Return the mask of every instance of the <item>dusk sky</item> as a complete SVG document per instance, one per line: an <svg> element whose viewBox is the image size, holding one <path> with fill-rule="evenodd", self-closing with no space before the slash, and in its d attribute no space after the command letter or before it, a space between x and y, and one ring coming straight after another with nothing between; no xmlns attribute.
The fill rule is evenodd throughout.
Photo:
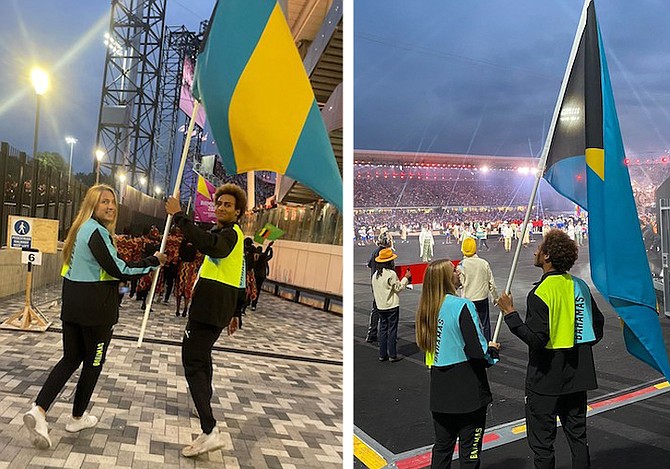
<svg viewBox="0 0 670 469"><path fill-rule="evenodd" d="M33 64L38 64L50 72L51 82L49 90L42 98L38 151L58 151L68 161L70 152L64 138L67 134L80 140L74 147L73 172L92 172L105 57L104 33L109 29L111 1L62 0L57 2L46 0L6 0L3 5L0 22L0 141L6 141L12 146L27 153L32 154L36 101L29 74ZM215 0L168 0L166 10L166 26L184 26L196 32L202 20L209 19Z"/></svg>
<svg viewBox="0 0 670 469"><path fill-rule="evenodd" d="M513 156L539 156L559 92L583 4L583 0L491 0L445 1L366 0L354 2L354 148L363 149ZM609 66L624 143L629 157L658 157L670 148L670 10L665 0L619 0L601 1L595 4Z"/></svg>

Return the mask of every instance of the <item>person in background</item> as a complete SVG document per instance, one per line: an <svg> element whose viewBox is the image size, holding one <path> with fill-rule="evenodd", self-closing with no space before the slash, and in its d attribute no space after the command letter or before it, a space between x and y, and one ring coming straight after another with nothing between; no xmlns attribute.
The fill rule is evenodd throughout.
<svg viewBox="0 0 670 469"><path fill-rule="evenodd" d="M586 428L587 391L598 388L592 348L603 336L604 319L585 281L568 273L578 258L578 246L566 233L559 229L551 229L535 252L534 265L542 269L543 274L540 280L528 294L525 323L521 318L508 294L504 292L497 303L511 332L529 346L529 357L526 378L525 412L529 445L534 454L535 469L553 469L555 465L554 445L556 434L556 418L560 420L571 451L573 469L590 468L590 459Z"/></svg>
<svg viewBox="0 0 670 469"><path fill-rule="evenodd" d="M192 457L224 447L225 441L217 428L211 405L213 372L212 349L224 328L230 336L238 329L239 305L245 289L243 232L238 224L247 206L246 192L236 184L224 184L217 189L214 196L217 225L209 232L197 226L182 212L178 198L168 197L165 207L168 214L173 216L175 224L181 229L185 239L189 240L205 257L196 281L182 344L182 360L186 380L199 417L202 433L193 442L182 449L182 456Z"/></svg>
<svg viewBox="0 0 670 469"><path fill-rule="evenodd" d="M489 342L491 339L491 331L489 307L489 293L494 303L498 300L498 294L494 278L489 263L477 255L477 244L474 238L467 238L463 240L461 250L464 256L457 269L459 276L460 283L463 288L463 297L472 301L478 314L484 335Z"/></svg>
<svg viewBox="0 0 670 469"><path fill-rule="evenodd" d="M193 287L197 278L197 274L204 257L195 247L193 243L184 238L180 242L178 254L179 261L178 268L178 275L174 294L176 301L176 310L175 314L178 318L180 314L181 303L182 297L184 300L184 308L182 313L182 317L186 317L189 305L192 295Z"/></svg>
<svg viewBox="0 0 670 469"><path fill-rule="evenodd" d="M273 256L273 247L274 241L270 241L264 252L261 246L256 247L256 255L253 270L255 278L257 291L256 296L251 302L251 310L255 312L263 284L269 273L269 262Z"/></svg>
<svg viewBox="0 0 670 469"><path fill-rule="evenodd" d="M379 361L388 361L395 362L401 360L397 355L397 332L399 320L399 291L405 289L411 278L411 271L407 270L402 280L399 280L394 268L394 260L398 257L391 248L380 249L379 255L375 258L376 266L371 279L374 297L380 321L379 334Z"/></svg>
<svg viewBox="0 0 670 469"><path fill-rule="evenodd" d="M173 290L177 277L179 260L178 253L181 240L181 236L177 227L173 225L170 230L166 244L165 255L166 253L168 259L163 269L163 274L165 285L165 290L163 299L163 303L166 304L169 302L169 298Z"/></svg>
<svg viewBox="0 0 670 469"><path fill-rule="evenodd" d="M389 232L382 232L377 239L377 247L373 252L370 257L367 264L371 271L371 276L376 272L377 268L376 258L383 249L392 249L392 240L388 233ZM373 300L369 317L367 333L366 334L366 342L373 343L378 340L379 320L379 314L375 300L373 295Z"/></svg>
<svg viewBox="0 0 670 469"><path fill-rule="evenodd" d="M82 370L77 382L73 405L72 414L65 427L66 431L73 433L96 426L98 419L86 411L103 366L112 336L112 327L118 322L119 312L118 294L120 281L144 275L165 262L166 256L159 251L137 262L126 262L119 257L113 239L118 214L116 193L112 187L98 183L88 190L66 238L63 248L64 265L62 271L63 281L61 314L62 326L63 356L51 371L30 410L23 415L23 421L30 434L32 445L46 450L51 447L46 414L54 401L72 375L83 362Z"/></svg>
<svg viewBox="0 0 670 469"><path fill-rule="evenodd" d="M460 282L459 277L449 259L433 261L426 269L422 291L417 311L415 332L417 345L426 355L426 361L430 368L430 391L429 406L432 414L435 434L435 443L433 447L431 469L450 469L457 437L459 441L460 468L479 468L487 408L492 401L492 397L486 371L497 360L500 344L487 341L483 334L474 304L469 300L457 296L456 291Z"/></svg>
<svg viewBox="0 0 670 469"><path fill-rule="evenodd" d="M424 226L419 234L420 254L423 262L429 262L432 258L433 254L434 240L432 232L430 229L429 225Z"/></svg>

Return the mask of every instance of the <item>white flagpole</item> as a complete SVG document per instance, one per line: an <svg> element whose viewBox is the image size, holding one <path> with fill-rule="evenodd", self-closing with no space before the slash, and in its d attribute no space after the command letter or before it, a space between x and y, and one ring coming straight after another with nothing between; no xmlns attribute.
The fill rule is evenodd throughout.
<svg viewBox="0 0 670 469"><path fill-rule="evenodd" d="M510 293L511 287L518 264L519 257L522 246L522 241L529 221L532 208L541 179L543 177L546 166L546 162L559 116L560 110L566 91L570 74L572 70L586 23L588 7L592 0L585 0L577 30L573 43L567 67L564 76L558 98L555 107L551 123L537 169L536 178L526 211L523 223L521 229L521 236L517 241L515 252L510 273L504 291ZM500 311L492 339L493 342L497 342L504 314ZM583 113L581 118L584 118Z"/></svg>
<svg viewBox="0 0 670 469"><path fill-rule="evenodd" d="M198 100L194 100L194 105L183 149L179 168L173 190L172 197L177 197L182 179L191 139L196 119L195 118L200 104ZM150 312L160 272L160 267L155 270L151 287L146 303L145 311L138 339L137 346L140 347L142 343ZM160 252L164 253L167 243L167 239L170 229L173 216L168 214L160 247Z"/></svg>

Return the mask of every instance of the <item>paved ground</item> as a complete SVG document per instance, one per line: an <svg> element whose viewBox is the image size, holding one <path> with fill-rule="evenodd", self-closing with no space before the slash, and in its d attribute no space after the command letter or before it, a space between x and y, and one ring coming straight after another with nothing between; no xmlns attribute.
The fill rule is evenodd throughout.
<svg viewBox="0 0 670 469"><path fill-rule="evenodd" d="M230 338L222 336L214 351L215 373L214 414L228 443L224 449L193 459L181 458L180 449L200 433L198 420L191 415L191 403L181 364L180 343L186 319L174 317L174 303L154 306L142 347L136 347L143 312L135 300L125 299L105 366L92 400L91 413L101 419L97 427L73 436L64 430L65 422L71 411L72 382L68 383L47 416L54 448L44 451L33 448L22 425L22 416L38 392L49 371L61 356L59 306L52 301L60 292L54 291L35 294L43 303L42 311L55 322L46 333L0 330L0 469L9 468L71 467L88 469L118 467L147 468L340 468L342 464L342 317L263 294L257 311L246 314L243 328ZM20 308L22 296L0 302L0 322Z"/></svg>
<svg viewBox="0 0 670 469"><path fill-rule="evenodd" d="M403 359L399 363L377 362L377 344L367 344L364 339L372 299L369 281L369 270L365 265L375 246L354 247L354 423L356 431L366 435L388 455L410 454L421 448L427 448L433 443L433 429L428 407L428 372L423 363L423 355L414 343L414 315L422 288L402 292L398 346ZM589 418L591 448L595 467L609 467L615 454L624 467L639 468L666 467L670 452L670 392L657 397ZM619 321L613 311L591 285L592 290L606 318L605 337L594 349L599 385L599 389L589 393L589 401L630 388L636 389L659 381L660 374L625 352ZM527 359L527 347L509 332L503 323L499 340L502 344L501 362L490 369L488 374L494 401L487 418L487 429L523 418L523 384ZM485 467L530 468L529 452L525 439L484 452ZM511 290L518 306L524 312L526 294L542 274L532 264L533 245L522 250L520 264ZM488 239L491 251L480 252L481 256L490 262L499 289L503 290L511 265L512 253L507 253L495 239ZM396 244L399 264L420 263L418 241L411 237L408 244ZM443 243L444 237L436 237L435 258L461 259L459 245ZM590 283L587 248L583 247L573 272ZM670 345L670 320L664 317L661 321L666 343ZM493 327L499 313L491 306ZM567 445L559 443L559 451L567 452ZM355 468L366 467L360 461L355 460ZM646 459L639 459L641 453Z"/></svg>

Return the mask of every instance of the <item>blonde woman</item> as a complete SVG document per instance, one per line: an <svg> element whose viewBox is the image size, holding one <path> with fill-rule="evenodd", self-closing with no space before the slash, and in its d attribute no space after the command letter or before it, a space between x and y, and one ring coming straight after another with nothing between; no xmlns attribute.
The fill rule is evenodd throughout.
<svg viewBox="0 0 670 469"><path fill-rule="evenodd" d="M435 442L432 452L432 468L450 468L456 440L459 439L459 449L460 467L479 468L487 406L493 401L485 369L496 361L499 344L486 341L473 302L455 295L460 282L451 260L438 260L429 264L425 273L421 296L416 316L416 343L426 354L426 361L430 368L430 405L435 431Z"/></svg>
<svg viewBox="0 0 670 469"><path fill-rule="evenodd" d="M86 411L103 365L112 334L112 328L119 318L118 289L120 281L140 277L165 262L166 256L160 252L139 261L126 263L118 255L113 240L118 211L116 194L110 186L98 184L88 190L63 246L64 265L62 270L63 282L61 316L64 354L47 378L30 411L23 415L24 424L29 431L33 445L43 449L52 447L46 420L46 413L68 380L83 361L83 366L75 391L72 415L65 428L69 432L76 432L95 426L98 420Z"/></svg>

